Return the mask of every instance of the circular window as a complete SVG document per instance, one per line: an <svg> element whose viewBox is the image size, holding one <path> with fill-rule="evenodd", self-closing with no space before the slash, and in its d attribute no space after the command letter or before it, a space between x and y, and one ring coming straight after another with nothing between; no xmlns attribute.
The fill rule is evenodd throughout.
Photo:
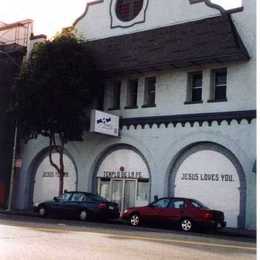
<svg viewBox="0 0 260 260"><path fill-rule="evenodd" d="M133 20L140 12L143 6L143 0L118 0L116 6L116 12L118 19L124 22L127 22Z"/></svg>

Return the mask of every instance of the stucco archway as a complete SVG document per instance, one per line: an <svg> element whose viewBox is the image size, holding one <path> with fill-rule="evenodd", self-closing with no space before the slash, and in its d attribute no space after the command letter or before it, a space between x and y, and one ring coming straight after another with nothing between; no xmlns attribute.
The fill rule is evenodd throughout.
<svg viewBox="0 0 260 260"><path fill-rule="evenodd" d="M126 207L147 205L150 201L151 183L151 179L150 168L145 158L142 153L132 146L124 144L119 144L111 146L100 155L93 177L93 190L102 196L119 204L122 210Z"/></svg>
<svg viewBox="0 0 260 260"><path fill-rule="evenodd" d="M245 222L246 188L246 181L244 172L240 163L233 153L219 144L207 142L192 144L181 150L174 159L169 177L169 195L174 196L190 197L200 200L209 207L221 210L226 214L227 226L244 228Z"/></svg>
<svg viewBox="0 0 260 260"><path fill-rule="evenodd" d="M50 165L48 157L49 152L49 148L45 148L38 153L34 158L30 164L28 178L27 182L29 186L28 189L28 204L27 208L33 207L34 203L38 203L42 200L52 199L53 197L58 195L58 185L57 180L53 184L51 179L58 179L55 173L54 168ZM66 178L65 176L64 183L64 189L77 190L78 184L78 172L77 167L73 158L65 148L64 156L65 172L67 172L66 176L69 176L71 171L72 175L72 180L70 181L70 185L66 185ZM42 199L34 194L40 191L44 192ZM40 178L47 180L40 183ZM57 193L56 190L56 184L57 186ZM43 191L43 186L45 188Z"/></svg>

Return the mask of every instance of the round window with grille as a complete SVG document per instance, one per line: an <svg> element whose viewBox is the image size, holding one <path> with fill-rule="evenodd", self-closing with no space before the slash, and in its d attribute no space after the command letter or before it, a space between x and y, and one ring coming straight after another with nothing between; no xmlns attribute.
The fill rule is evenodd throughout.
<svg viewBox="0 0 260 260"><path fill-rule="evenodd" d="M118 0L116 4L116 14L119 20L126 22L133 20L139 14L143 7L144 1L145 0Z"/></svg>

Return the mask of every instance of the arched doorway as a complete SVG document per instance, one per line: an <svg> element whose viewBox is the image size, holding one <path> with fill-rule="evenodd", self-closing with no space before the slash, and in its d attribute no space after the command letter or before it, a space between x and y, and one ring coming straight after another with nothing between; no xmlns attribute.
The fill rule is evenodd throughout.
<svg viewBox="0 0 260 260"><path fill-rule="evenodd" d="M170 175L169 186L169 194L178 197L185 197L197 199L210 208L220 210L224 212L227 223L227 227L243 227L245 222L245 206L246 186L244 174L241 166L239 162L231 152L219 145L211 143L201 143L189 147L182 151L175 162L173 169Z"/></svg>
<svg viewBox="0 0 260 260"><path fill-rule="evenodd" d="M46 153L45 156L40 158L41 160L37 167L34 180L33 197L33 205L36 205L43 201L49 200L58 195L59 187L59 179L58 174L54 168L49 162L49 158ZM77 178L76 169L72 160L64 153L64 168L65 172L64 181L64 190L76 190ZM53 155L53 161L58 164L59 158L58 152Z"/></svg>
<svg viewBox="0 0 260 260"><path fill-rule="evenodd" d="M101 160L98 166L95 181L98 194L106 198L119 204L121 213L127 208L137 206L143 206L149 204L150 192L150 176L149 169L142 155L135 150L128 147L118 147L105 154L105 155Z"/></svg>

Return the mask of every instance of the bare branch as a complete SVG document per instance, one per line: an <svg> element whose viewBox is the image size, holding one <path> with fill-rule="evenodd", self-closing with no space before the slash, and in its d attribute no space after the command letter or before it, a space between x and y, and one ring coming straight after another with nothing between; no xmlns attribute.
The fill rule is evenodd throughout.
<svg viewBox="0 0 260 260"><path fill-rule="evenodd" d="M51 165L55 168L58 173L59 175L60 173L60 169L57 164L54 163L52 156L54 150L57 151L57 148L55 142L55 138L54 134L51 134L49 140L50 140L49 147L50 147L49 152L49 160Z"/></svg>

